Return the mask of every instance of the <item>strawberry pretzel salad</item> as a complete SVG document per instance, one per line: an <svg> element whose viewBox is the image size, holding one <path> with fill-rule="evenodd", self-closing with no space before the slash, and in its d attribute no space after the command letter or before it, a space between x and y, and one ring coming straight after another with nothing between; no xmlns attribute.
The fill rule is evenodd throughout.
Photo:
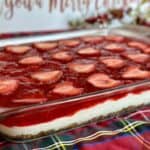
<svg viewBox="0 0 150 150"><path fill-rule="evenodd" d="M144 81L150 79L150 47L149 43L145 43L137 40L120 36L115 36L109 35L107 36L90 36L77 38L66 40L60 40L51 42L39 43L35 43L24 45L12 45L1 48L0 55L0 111L1 113L21 107L35 105L35 106L47 103L53 103L58 102L59 104L44 107L39 107L32 110L23 112L16 115L11 115L0 120L0 130L1 134L14 139L25 139L39 137L54 132L75 127L92 121L96 119L103 119L117 115L121 115L125 112L132 111L142 106L150 104L150 85L137 87L120 91L113 93L107 91ZM84 95L88 95L94 92L99 93L106 90L108 93L100 96L87 97L83 98ZM72 97L79 100L82 96L82 100L74 101L70 101Z"/></svg>

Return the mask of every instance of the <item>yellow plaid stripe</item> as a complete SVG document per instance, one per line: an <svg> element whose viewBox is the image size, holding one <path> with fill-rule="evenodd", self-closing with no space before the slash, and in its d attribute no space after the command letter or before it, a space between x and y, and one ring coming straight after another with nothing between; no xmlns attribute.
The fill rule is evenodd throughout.
<svg viewBox="0 0 150 150"><path fill-rule="evenodd" d="M134 128L130 125L130 122L126 120L121 120L121 122L123 125L128 126L129 129L128 131L132 136L134 136L140 143L142 143L147 149L150 149L150 142L149 141L147 141L138 133L138 131L136 130L136 128ZM146 124L150 124L150 122ZM128 125L129 125L129 126Z"/></svg>
<svg viewBox="0 0 150 150"><path fill-rule="evenodd" d="M124 126L123 128L112 131L99 131L91 135L86 137L80 138L74 140L66 141L61 141L58 136L55 135L55 137L57 140L54 144L47 147L37 149L40 150L56 150L54 149L62 150L66 150L66 146L70 146L83 142L94 140L102 136L108 136L117 135L121 133L129 133L136 137L139 141L143 143L143 141L140 136L140 139L138 135L138 138L137 136L134 132L136 128L143 125L147 125L150 124L150 122L142 121L137 121L130 123L124 120L120 120ZM145 142L144 145L149 148L149 143Z"/></svg>

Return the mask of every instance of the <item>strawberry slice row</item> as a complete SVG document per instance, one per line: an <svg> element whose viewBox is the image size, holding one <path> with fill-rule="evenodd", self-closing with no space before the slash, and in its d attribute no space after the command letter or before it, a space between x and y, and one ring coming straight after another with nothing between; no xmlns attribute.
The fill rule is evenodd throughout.
<svg viewBox="0 0 150 150"><path fill-rule="evenodd" d="M18 80L10 79L3 79L5 80L0 80L0 95L9 95L13 93L18 87L19 85L19 81Z"/></svg>
<svg viewBox="0 0 150 150"><path fill-rule="evenodd" d="M131 41L133 42L129 42L128 45L131 47L138 48L142 50L145 50L147 47L147 45L143 43L135 41Z"/></svg>
<svg viewBox="0 0 150 150"><path fill-rule="evenodd" d="M31 47L29 46L8 46L7 48L6 46L6 51L9 52L16 54L23 54L29 51L30 49L31 51Z"/></svg>
<svg viewBox="0 0 150 150"><path fill-rule="evenodd" d="M58 52L52 55L52 58L59 61L67 62L72 60L73 58L73 57L70 53L65 51L60 51L62 52Z"/></svg>
<svg viewBox="0 0 150 150"><path fill-rule="evenodd" d="M129 66L123 74L122 77L126 79L145 79L150 77L150 72L149 71L141 70L139 67L135 66L131 66L130 68Z"/></svg>
<svg viewBox="0 0 150 150"><path fill-rule="evenodd" d="M121 45L113 43L107 45L104 47L107 51L108 50L116 52L120 52L124 51L124 49Z"/></svg>
<svg viewBox="0 0 150 150"><path fill-rule="evenodd" d="M56 85L52 92L56 94L69 96L73 96L81 94L83 92L83 88L78 88L74 86L72 82L66 81L63 82Z"/></svg>
<svg viewBox="0 0 150 150"><path fill-rule="evenodd" d="M122 67L126 64L125 61L119 58L113 58L109 57L111 58L107 57L105 58L104 56L104 58L100 58L100 61L106 65L108 67L113 69L117 69Z"/></svg>
<svg viewBox="0 0 150 150"><path fill-rule="evenodd" d="M125 54L125 56L129 59L134 61L138 63L142 63L146 62L149 58L150 57L146 54Z"/></svg>
<svg viewBox="0 0 150 150"><path fill-rule="evenodd" d="M103 89L110 88L120 85L122 83L120 81L112 79L107 75L103 73L96 73L91 75L87 78L87 82L91 84L93 86L97 88Z"/></svg>
<svg viewBox="0 0 150 150"><path fill-rule="evenodd" d="M124 37L119 36L115 35L112 35L104 37L106 38L106 40L117 42L123 42L124 41Z"/></svg>
<svg viewBox="0 0 150 150"><path fill-rule="evenodd" d="M46 51L51 50L57 47L59 45L55 42L51 42L47 43L36 43L35 42L34 47L41 51Z"/></svg>
<svg viewBox="0 0 150 150"><path fill-rule="evenodd" d="M40 72L35 73L31 75L32 78L41 82L45 82L51 84L56 82L60 80L63 75L63 72L58 70L56 70L54 71Z"/></svg>
<svg viewBox="0 0 150 150"><path fill-rule="evenodd" d="M80 41L76 40L63 40L65 41L60 41L59 43L65 46L70 47L75 47L79 45L80 43Z"/></svg>
<svg viewBox="0 0 150 150"><path fill-rule="evenodd" d="M44 61L42 57L38 56L30 56L32 57L27 57L20 60L19 59L19 64L26 65L35 65L42 64Z"/></svg>
<svg viewBox="0 0 150 150"><path fill-rule="evenodd" d="M80 39L87 43L96 43L94 44L101 42L103 39L103 37L97 36L90 36L88 37L84 37Z"/></svg>
<svg viewBox="0 0 150 150"><path fill-rule="evenodd" d="M96 64L94 63L86 63L76 62L72 62L74 63L69 63L68 66L69 69L77 73L82 73L80 74L86 73L90 73L94 71L95 71L96 67Z"/></svg>
<svg viewBox="0 0 150 150"><path fill-rule="evenodd" d="M76 52L80 55L87 56L95 56L100 55L100 50L89 47L87 48L83 48L77 51L79 52Z"/></svg>

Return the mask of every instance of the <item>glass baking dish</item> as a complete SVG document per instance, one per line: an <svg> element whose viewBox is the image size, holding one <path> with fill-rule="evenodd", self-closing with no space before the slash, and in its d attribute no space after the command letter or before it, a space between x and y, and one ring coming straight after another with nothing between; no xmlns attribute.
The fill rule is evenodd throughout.
<svg viewBox="0 0 150 150"><path fill-rule="evenodd" d="M107 99L116 100L130 94L139 94L145 91L150 92L150 78L133 84L130 84L104 90L94 92L90 93L63 99L58 100L54 100L50 102L46 102L25 106L18 107L14 109L0 113L0 123L5 122L12 119L12 123L17 125L13 125L14 128L23 120L27 126L30 121L36 123L43 118L49 119L50 116L57 118L57 115L62 116L66 116L66 110L72 115L75 111L75 109L89 108L90 106L94 106ZM118 35L127 37L132 38L143 41L149 44L150 39L142 35L137 32L131 31L125 28L116 28L110 29L100 29L84 30L53 34L49 35L35 36L16 38L4 40L0 40L0 47L4 47L10 45L15 45L30 44L36 42L43 42L68 39L76 38L84 36L97 36L114 35ZM80 122L72 123L65 127L60 129L52 130L45 132L40 132L38 135L17 137L11 137L1 134L1 135L10 140L19 141L27 141L39 138L54 133L66 130L80 126L95 121L107 119L114 116L129 113L130 111L134 111L139 107L150 104L150 99L145 104L142 104L137 107L136 105L132 105L129 107L122 110L118 110L117 112L109 113L105 116L105 115L99 116L101 117L92 116L88 119L86 121L82 121L82 117ZM64 123L60 121L58 126ZM113 105L108 108L113 109ZM13 118L16 118L15 123L13 119ZM82 115L86 118L86 114ZM24 130L27 130L25 126ZM18 129L14 130L18 132ZM150 95L146 95L150 97Z"/></svg>

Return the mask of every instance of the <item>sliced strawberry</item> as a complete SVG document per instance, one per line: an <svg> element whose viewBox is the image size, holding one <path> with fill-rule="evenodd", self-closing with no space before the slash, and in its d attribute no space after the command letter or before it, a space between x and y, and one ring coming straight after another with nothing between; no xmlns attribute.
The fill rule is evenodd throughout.
<svg viewBox="0 0 150 150"><path fill-rule="evenodd" d="M104 39L102 37L98 36L88 36L90 37L85 37L81 38L84 42L89 43L98 43L102 41Z"/></svg>
<svg viewBox="0 0 150 150"><path fill-rule="evenodd" d="M143 52L146 53L150 54L150 47L143 49Z"/></svg>
<svg viewBox="0 0 150 150"><path fill-rule="evenodd" d="M124 37L119 36L115 35L112 35L104 37L106 38L106 40L118 42L120 42L124 41Z"/></svg>
<svg viewBox="0 0 150 150"><path fill-rule="evenodd" d="M3 95L7 95L11 94L18 88L19 84L18 80L10 79L3 79L5 80L0 80L0 94Z"/></svg>
<svg viewBox="0 0 150 150"><path fill-rule="evenodd" d="M79 50L78 53L78 54L86 56L91 56L100 55L100 51L97 49L92 48L88 47L90 48L84 48Z"/></svg>
<svg viewBox="0 0 150 150"><path fill-rule="evenodd" d="M60 43L66 46L71 47L75 47L79 45L80 43L80 41L76 40L63 40L65 41L60 41Z"/></svg>
<svg viewBox="0 0 150 150"><path fill-rule="evenodd" d="M57 47L57 43L56 42L53 42L49 43L36 43L35 42L34 47L42 51L45 51L53 49Z"/></svg>
<svg viewBox="0 0 150 150"><path fill-rule="evenodd" d="M32 65L41 64L45 61L39 56L30 56L32 57L27 57L20 60L19 63L23 65Z"/></svg>
<svg viewBox="0 0 150 150"><path fill-rule="evenodd" d="M110 43L112 44L108 44L107 46L103 47L108 50L116 52L115 51L117 52L124 51L124 49L121 45L113 43Z"/></svg>
<svg viewBox="0 0 150 150"><path fill-rule="evenodd" d="M69 69L77 73L88 73L92 72L96 69L96 65L92 63L82 63L75 62L68 64Z"/></svg>
<svg viewBox="0 0 150 150"><path fill-rule="evenodd" d="M60 61L65 61L66 62L71 61L73 57L72 56L72 55L65 51L60 51L62 52L58 52L52 55L52 58Z"/></svg>
<svg viewBox="0 0 150 150"><path fill-rule="evenodd" d="M149 59L149 56L146 54L127 54L126 57L138 63L143 63Z"/></svg>
<svg viewBox="0 0 150 150"><path fill-rule="evenodd" d="M87 81L92 85L95 87L103 89L108 88L114 87L120 84L120 81L115 80L110 78L108 75L101 73L96 73L92 75L87 78Z"/></svg>
<svg viewBox="0 0 150 150"><path fill-rule="evenodd" d="M128 67L126 71L123 73L122 77L126 79L142 79L149 78L150 76L150 72L148 71L142 70L139 68L135 66L136 67L131 66L133 67Z"/></svg>
<svg viewBox="0 0 150 150"><path fill-rule="evenodd" d="M35 73L31 75L32 78L42 82L54 83L58 81L59 79L60 81L61 76L62 78L63 72L62 71L56 70L55 71L41 72Z"/></svg>
<svg viewBox="0 0 150 150"><path fill-rule="evenodd" d="M122 59L118 58L109 58L105 57L107 58L102 58L101 60L107 67L114 68L115 69L116 67L116 69L119 68L123 67L125 64L125 63Z"/></svg>
<svg viewBox="0 0 150 150"><path fill-rule="evenodd" d="M146 44L134 41L133 42L129 42L128 45L132 47L138 48L142 50L146 49L147 47L147 45Z"/></svg>
<svg viewBox="0 0 150 150"><path fill-rule="evenodd" d="M8 46L7 48L6 46L6 51L17 54L23 54L30 50L32 48L29 46Z"/></svg>
<svg viewBox="0 0 150 150"><path fill-rule="evenodd" d="M21 99L14 99L13 102L16 103L26 103L30 104L35 103L41 103L47 101L47 98L25 98Z"/></svg>
<svg viewBox="0 0 150 150"><path fill-rule="evenodd" d="M74 86L72 82L65 81L65 82L57 84L53 90L53 93L61 95L65 95L72 96L81 94L83 92L83 88L78 88Z"/></svg>

